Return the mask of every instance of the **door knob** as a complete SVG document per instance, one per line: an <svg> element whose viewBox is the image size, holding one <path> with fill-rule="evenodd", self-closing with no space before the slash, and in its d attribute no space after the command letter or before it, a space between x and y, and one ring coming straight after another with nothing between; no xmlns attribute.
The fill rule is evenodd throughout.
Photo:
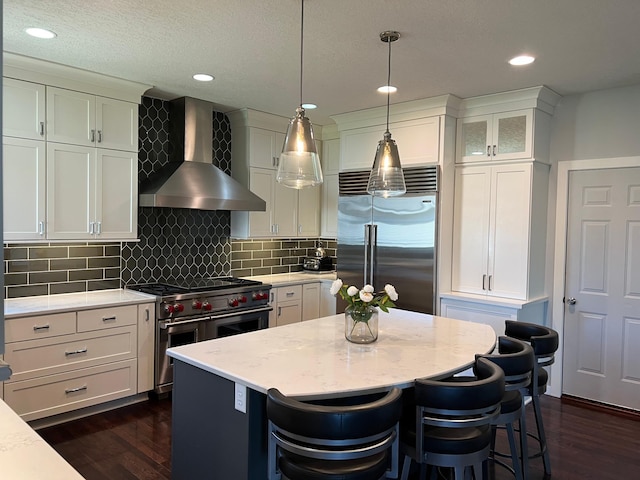
<svg viewBox="0 0 640 480"><path fill-rule="evenodd" d="M568 297L570 298L566 298L565 303L567 303L569 305L575 305L577 301L576 298L572 297Z"/></svg>

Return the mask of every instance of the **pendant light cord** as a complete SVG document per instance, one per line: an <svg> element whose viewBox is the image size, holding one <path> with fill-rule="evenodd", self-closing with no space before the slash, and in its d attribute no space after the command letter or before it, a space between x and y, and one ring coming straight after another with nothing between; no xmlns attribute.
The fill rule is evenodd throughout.
<svg viewBox="0 0 640 480"><path fill-rule="evenodd" d="M304 0L301 0L301 18L300 41L300 99L300 108L302 108L303 98L303 63L304 37L303 32L304 34Z"/></svg>
<svg viewBox="0 0 640 480"><path fill-rule="evenodd" d="M391 44L392 42L391 37L387 37L388 49L388 66L387 89L387 105L386 128L386 133L390 133L389 130L389 121L390 99L390 92L391 86L390 82L391 68Z"/></svg>

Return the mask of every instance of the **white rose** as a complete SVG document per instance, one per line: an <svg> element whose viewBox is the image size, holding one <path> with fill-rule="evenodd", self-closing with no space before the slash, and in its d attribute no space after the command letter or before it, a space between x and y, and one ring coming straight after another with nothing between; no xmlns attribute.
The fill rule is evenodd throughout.
<svg viewBox="0 0 640 480"><path fill-rule="evenodd" d="M359 292L359 296L362 301L366 303L368 303L372 301L374 297L372 293L368 292L367 293L364 289Z"/></svg>
<svg viewBox="0 0 640 480"><path fill-rule="evenodd" d="M394 286L390 284L386 284L384 288L384 289L386 293L392 301L396 301L398 299L398 295Z"/></svg>
<svg viewBox="0 0 640 480"><path fill-rule="evenodd" d="M347 290L347 294L350 296L354 296L359 292L358 288L354 286L350 286Z"/></svg>
<svg viewBox="0 0 640 480"><path fill-rule="evenodd" d="M330 289L330 293L333 295L336 295L340 290L343 284L342 280L340 279L336 279L332 284Z"/></svg>
<svg viewBox="0 0 640 480"><path fill-rule="evenodd" d="M368 284L364 286L362 290L365 292L369 293L373 293L374 291L374 287L372 285Z"/></svg>

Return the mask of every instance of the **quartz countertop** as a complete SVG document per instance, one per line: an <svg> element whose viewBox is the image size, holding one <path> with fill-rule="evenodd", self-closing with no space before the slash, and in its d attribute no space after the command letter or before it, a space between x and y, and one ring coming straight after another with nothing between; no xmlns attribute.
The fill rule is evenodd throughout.
<svg viewBox="0 0 640 480"><path fill-rule="evenodd" d="M109 306L135 304L155 302L155 296L125 289L106 290L61 294L4 299L4 310L5 318L12 318L33 315L47 314L96 308Z"/></svg>
<svg viewBox="0 0 640 480"><path fill-rule="evenodd" d="M338 315L172 348L167 351L171 357L263 393L274 386L284 394L304 399L352 395L383 390L390 386L409 387L417 377L441 378L466 369L474 363L476 353L483 354L493 351L497 336L491 326L396 309L391 309L389 313L379 312L379 339L372 344L362 345L349 343L344 336L344 315Z"/></svg>
<svg viewBox="0 0 640 480"><path fill-rule="evenodd" d="M332 281L336 279L336 271L325 271L321 272L309 271L310 272L303 271L301 272L289 273L244 277L252 280L256 280L265 283L270 284L274 287L308 283L315 283L321 281Z"/></svg>
<svg viewBox="0 0 640 480"><path fill-rule="evenodd" d="M0 399L0 475L3 479L30 480L80 480L84 478L74 469L26 423Z"/></svg>

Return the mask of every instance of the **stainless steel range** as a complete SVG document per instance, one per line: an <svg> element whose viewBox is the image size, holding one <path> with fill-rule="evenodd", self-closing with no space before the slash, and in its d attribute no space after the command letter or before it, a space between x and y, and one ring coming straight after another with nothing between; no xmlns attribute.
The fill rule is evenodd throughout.
<svg viewBox="0 0 640 480"><path fill-rule="evenodd" d="M269 312L273 309L269 304L271 285L256 281L230 277L193 279L188 285L148 284L132 285L127 288L156 296L156 310L155 393L163 393L172 389L173 379L173 368L172 359L166 355L166 350L172 347L248 332L268 327Z"/></svg>

